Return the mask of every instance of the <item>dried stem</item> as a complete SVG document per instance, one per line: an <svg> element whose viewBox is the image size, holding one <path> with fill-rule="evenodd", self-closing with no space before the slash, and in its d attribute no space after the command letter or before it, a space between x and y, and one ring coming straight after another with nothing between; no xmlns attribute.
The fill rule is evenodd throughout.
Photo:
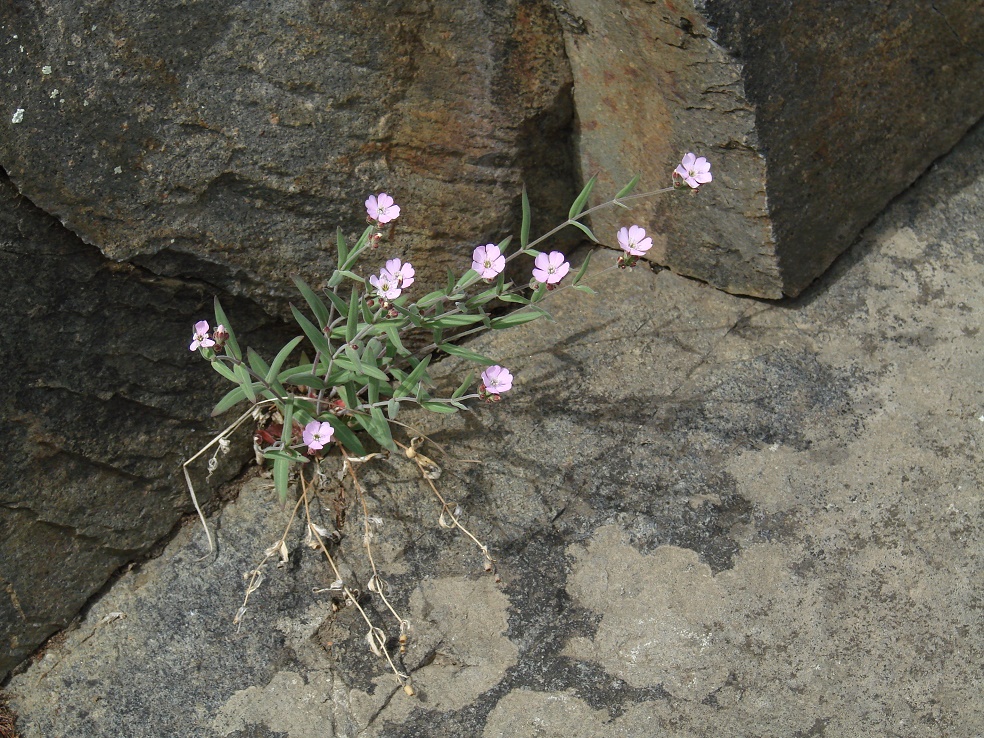
<svg viewBox="0 0 984 738"><path fill-rule="evenodd" d="M356 595L345 585L341 573L328 550L318 529L311 519L308 498L308 483L301 473L302 493L301 499L304 504L308 528L327 560L335 575L337 581L342 582L342 590L347 600L354 605L370 629L368 636L374 651L384 655L399 684L407 695L414 695L409 676L400 672L386 648L386 641L385 632L374 625L368 614L358 602Z"/></svg>

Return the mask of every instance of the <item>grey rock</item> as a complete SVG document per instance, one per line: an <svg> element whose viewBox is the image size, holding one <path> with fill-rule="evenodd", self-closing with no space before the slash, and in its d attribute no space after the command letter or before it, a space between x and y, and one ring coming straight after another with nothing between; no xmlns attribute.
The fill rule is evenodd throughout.
<svg viewBox="0 0 984 738"><path fill-rule="evenodd" d="M211 294L207 286L162 278L134 266L114 264L24 199L5 178L0 179L0 266L7 278L3 330L0 334L0 403L5 421L0 440L4 461L0 472L0 678L58 629L64 628L119 567L146 553L190 508L179 464L209 440L218 423L206 417L221 390L221 380L188 350L193 320L211 313ZM227 306L238 313L259 344L281 337L280 325L244 300ZM241 449L225 458L212 479L217 484L239 471L245 458ZM209 502L211 490L199 476L203 504Z"/></svg>
<svg viewBox="0 0 984 738"><path fill-rule="evenodd" d="M887 3L826 2L777 4L768 0L700 0L696 2L567 0L564 32L574 80L580 166L585 176L599 175L599 189L614 192L635 174L643 174L641 188L650 190L670 185L670 173L688 150L709 158L715 180L695 197L645 201L630 215L615 210L594 219L598 238L613 243L615 231L630 217L656 235L651 260L731 292L771 298L799 294L843 252L873 218L984 115L984 15L975 0L928 3L916 0Z"/></svg>
<svg viewBox="0 0 984 738"><path fill-rule="evenodd" d="M548 303L556 319L485 337L474 344L514 370L517 383L501 403L450 418L408 417L454 454L437 485L496 556L501 585L482 570L482 557L468 539L435 525L440 507L408 461L397 457L360 466L359 476L371 513L384 519L373 540L376 564L389 583L392 602L414 625L408 651L396 659L412 676L419 697L409 699L364 644L365 626L351 606L331 613L333 572L293 534L288 566L268 564L239 634L231 621L243 598L243 577L284 530L288 516L262 478L244 483L238 499L215 516L219 552L207 561L204 534L193 524L182 529L161 556L126 574L94 603L79 625L6 686L26 738L38 736L461 736L839 735L976 736L984 730L977 680L982 646L977 585L984 556L980 452L982 408L980 223L984 218L984 128L980 127L880 218L828 276L799 299L773 304L731 296L665 271L602 271L592 281L600 297L558 291ZM364 585L371 571L362 549L359 507L354 507L336 553L344 577ZM331 474L315 516L330 526L336 485ZM380 600L361 599L373 617L387 618ZM450 382L461 370L451 361L441 364Z"/></svg>
<svg viewBox="0 0 984 738"><path fill-rule="evenodd" d="M109 257L141 265L161 275L206 280L232 294L248 294L271 310L282 310L294 292L289 276L298 272L314 283L332 273L336 227L352 237L366 228L364 200L371 192L389 191L403 207L397 230L400 255L412 254L422 284L444 283L446 265L463 272L476 245L501 237L518 226L522 183L527 183L543 223L560 221L575 193L569 131L573 115L570 73L552 9L540 0L438 3L399 1L313 3L301 0L272 4L251 0L100 3L57 0L45 4L5 3L0 9L0 89L9 106L0 137L0 162L23 193ZM19 124L10 123L15 108L23 110Z"/></svg>

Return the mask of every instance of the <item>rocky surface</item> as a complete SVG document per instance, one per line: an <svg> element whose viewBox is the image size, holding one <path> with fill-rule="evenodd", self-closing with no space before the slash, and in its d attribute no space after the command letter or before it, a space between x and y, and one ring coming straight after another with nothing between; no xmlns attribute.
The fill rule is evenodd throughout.
<svg viewBox="0 0 984 738"><path fill-rule="evenodd" d="M4 177L0 181L0 266L7 278L4 323L0 336L0 406L5 421L0 440L4 462L0 469L0 679L56 630L65 627L117 568L143 554L169 532L190 507L179 464L206 443L217 424L206 417L220 390L220 378L187 350L193 317L211 313L212 289L206 285L161 278L137 267L113 263L18 194ZM268 343L281 327L247 301L230 304L259 343ZM214 482L228 478L242 466L244 453L236 453L216 473ZM200 484L203 502L210 499L209 485Z"/></svg>
<svg viewBox="0 0 984 738"><path fill-rule="evenodd" d="M262 478L244 482L238 498L213 519L220 547L210 559L199 527L183 527L162 555L122 576L67 634L6 685L24 736L386 736L739 736L844 735L969 738L984 731L979 669L982 653L979 577L984 558L980 452L984 423L980 222L984 221L984 129L980 128L891 207L822 281L798 300L775 305L727 295L667 272L609 270L593 278L599 298L563 291L550 300L557 323L540 322L483 339L481 345L517 373L516 388L500 403L448 421L416 420L460 461L446 461L439 489L463 506L466 523L495 551L501 583L482 571L480 554L462 535L437 527L438 504L407 460L376 461L359 470L372 514L382 517L373 548L395 604L414 624L408 652L397 660L411 675L419 696L408 698L365 644L365 627L352 607L331 613L333 572L293 536L288 566L265 565L266 580L252 596L241 631L232 623L244 593L243 577L284 530L288 516ZM364 585L369 575L355 510L337 554L346 580ZM365 597L370 614L386 619L378 599Z"/></svg>
<svg viewBox="0 0 984 738"><path fill-rule="evenodd" d="M553 10L542 0L423 2L379 0L324 3L295 0L273 4L256 0L124 2L47 0L39 3L4 3L0 8L0 97L6 101L0 143L0 162L23 193L109 257L139 264L158 274L202 280L281 310L294 289L288 275L299 272L314 281L331 273L336 227L353 236L365 227L364 201L369 193L388 190L403 206L398 243L412 254L423 282L444 282L446 265L467 269L473 248L517 226L523 181L544 224L562 221L576 192L569 132L573 116L570 73Z"/></svg>
<svg viewBox="0 0 984 738"><path fill-rule="evenodd" d="M687 150L709 157L718 185L683 205L656 200L642 204L643 225L660 235L650 258L682 274L691 275L732 292L772 298L798 294L853 242L862 228L942 154L948 151L984 113L984 17L976 0L916 1L864 4L846 0L776 4L768 0L643 0L566 0L563 29L574 80L579 160L584 176L599 174L599 187L613 190L639 172L646 190L669 185L669 173ZM597 232L610 234L620 225L618 212L596 218Z"/></svg>

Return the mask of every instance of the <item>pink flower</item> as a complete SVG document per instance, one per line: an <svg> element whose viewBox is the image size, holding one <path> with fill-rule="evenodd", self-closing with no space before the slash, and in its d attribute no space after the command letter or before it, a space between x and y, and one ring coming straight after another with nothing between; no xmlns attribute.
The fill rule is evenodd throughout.
<svg viewBox="0 0 984 738"><path fill-rule="evenodd" d="M215 342L208 337L209 330L209 326L208 322L203 320L196 323L194 327L194 334L192 343L190 345L190 350L195 351L201 348L209 348L215 345Z"/></svg>
<svg viewBox="0 0 984 738"><path fill-rule="evenodd" d="M314 451L322 449L327 444L331 441L334 431L332 426L327 422L320 422L315 420L308 423L305 427L303 433L303 442L307 445L309 450Z"/></svg>
<svg viewBox="0 0 984 738"><path fill-rule="evenodd" d="M385 270L396 279L398 286L402 289L408 288L414 281L415 270L410 263L401 263L400 259L396 258L387 261L385 265Z"/></svg>
<svg viewBox="0 0 984 738"><path fill-rule="evenodd" d="M392 300L398 298L402 291L396 276L389 272L387 269L383 268L378 275L370 276L369 281L378 296L385 300Z"/></svg>
<svg viewBox="0 0 984 738"><path fill-rule="evenodd" d="M533 277L538 282L548 284L555 284L561 281L570 269L570 265L565 259L564 254L558 251L554 251L547 254L542 252L534 259L535 267L533 270Z"/></svg>
<svg viewBox="0 0 984 738"><path fill-rule="evenodd" d="M382 224L395 220L400 214L400 207L394 204L393 198L384 192L377 195L372 195L366 200L365 204L369 218Z"/></svg>
<svg viewBox="0 0 984 738"><path fill-rule="evenodd" d="M635 256L640 256L644 254L652 247L652 241L651 237L647 237L644 229L637 225L633 225L627 228L623 227L618 231L617 238L621 248L630 255Z"/></svg>
<svg viewBox="0 0 984 738"><path fill-rule="evenodd" d="M712 176L710 173L710 163L703 157L697 157L692 153L686 154L681 163L673 172L683 179L691 188L696 189L702 184L712 181Z"/></svg>
<svg viewBox="0 0 984 738"><path fill-rule="evenodd" d="M512 386L513 377L507 369L499 365L495 365L487 368L481 375L484 391L490 394L500 394L510 390Z"/></svg>
<svg viewBox="0 0 984 738"><path fill-rule="evenodd" d="M501 253L500 249L494 244L486 244L488 245L476 247L473 253L473 260L472 269L476 271L482 279L492 280L504 270L505 262L505 258Z"/></svg>

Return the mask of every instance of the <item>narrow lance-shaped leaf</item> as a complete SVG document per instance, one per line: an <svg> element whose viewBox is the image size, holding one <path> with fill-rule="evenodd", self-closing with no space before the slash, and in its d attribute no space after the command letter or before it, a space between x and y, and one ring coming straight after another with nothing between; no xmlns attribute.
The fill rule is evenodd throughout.
<svg viewBox="0 0 984 738"><path fill-rule="evenodd" d="M345 334L346 341L351 342L355 337L357 333L357 327L359 315L359 292L357 288L353 287L347 308L347 312Z"/></svg>
<svg viewBox="0 0 984 738"><path fill-rule="evenodd" d="M536 312L530 312L525 311L521 312L515 312L499 317L492 319L491 326L494 329L501 329L518 326L535 320L544 316Z"/></svg>
<svg viewBox="0 0 984 738"><path fill-rule="evenodd" d="M327 307L323 301L306 282L295 275L293 282L311 309L322 329L327 325L329 318L329 312Z"/></svg>
<svg viewBox="0 0 984 738"><path fill-rule="evenodd" d="M210 362L215 371L225 378L233 382L239 382L238 378L232 369L223 362L218 360Z"/></svg>
<svg viewBox="0 0 984 738"><path fill-rule="evenodd" d="M365 456L365 450L358 437L348 426L343 419L332 416L326 419L334 430L336 439L340 443L349 451L359 456Z"/></svg>
<svg viewBox="0 0 984 738"><path fill-rule="evenodd" d="M418 384L420 379L425 376L427 367L431 359L431 355L427 355L417 364L406 378L400 384L394 395L400 396L409 393Z"/></svg>
<svg viewBox="0 0 984 738"><path fill-rule="evenodd" d="M575 200L570 209L568 218L572 220L581 214L595 184L598 175L591 177Z"/></svg>
<svg viewBox="0 0 984 738"><path fill-rule="evenodd" d="M315 349L325 356L329 356L333 353L332 348L323 332L318 328L292 304L291 309L295 319L304 332L309 341L311 342Z"/></svg>
<svg viewBox="0 0 984 738"><path fill-rule="evenodd" d="M579 283L584 276L586 272L592 256L594 252L589 250L583 262L573 280L573 284L576 285Z"/></svg>
<svg viewBox="0 0 984 738"><path fill-rule="evenodd" d="M241 360L242 356L235 334L227 317L217 297L214 300L214 308L216 323L224 327L229 336L225 343L225 347L226 353L235 358Z"/></svg>
<svg viewBox="0 0 984 738"><path fill-rule="evenodd" d="M287 497L290 466L290 462L285 458L279 456L273 459L273 474L275 485L281 505L285 505Z"/></svg>
<svg viewBox="0 0 984 738"><path fill-rule="evenodd" d="M265 377L269 369L269 365L262 358L254 349L247 347L247 359L250 367L256 376Z"/></svg>
<svg viewBox="0 0 984 738"><path fill-rule="evenodd" d="M289 400L284 402L282 410L283 414L283 426L281 440L283 448L288 449L291 445L293 434L293 419L294 407L293 403Z"/></svg>
<svg viewBox="0 0 984 738"><path fill-rule="evenodd" d="M460 386L456 389L452 395L452 399L456 399L462 396L471 386L475 377L475 372L470 372Z"/></svg>
<svg viewBox="0 0 984 738"><path fill-rule="evenodd" d="M349 250L342 230L339 226L336 231L336 244L338 256L337 263L340 266L346 262L349 255Z"/></svg>
<svg viewBox="0 0 984 738"><path fill-rule="evenodd" d="M438 345L439 349L451 355L481 364L487 366L491 366L495 364L495 360L463 347L452 344L444 343Z"/></svg>
<svg viewBox="0 0 984 738"><path fill-rule="evenodd" d="M256 401L256 395L253 386L252 380L244 366L240 364L234 365L234 371L240 384L249 400L255 403Z"/></svg>
<svg viewBox="0 0 984 738"><path fill-rule="evenodd" d="M633 191L637 184L640 180L641 175L637 174L629 183L618 192L614 199L618 200L623 197L629 195Z"/></svg>
<svg viewBox="0 0 984 738"><path fill-rule="evenodd" d="M211 412L212 418L225 412L238 403L246 399L246 393L242 386L237 386L222 397Z"/></svg>
<svg viewBox="0 0 984 738"><path fill-rule="evenodd" d="M598 239L588 227L582 223L578 221L571 221L570 224L585 233L590 240L595 243L599 243Z"/></svg>
<svg viewBox="0 0 984 738"><path fill-rule="evenodd" d="M524 250L528 247L531 222L531 216L530 205L527 191L524 184L522 192L522 218L520 234L520 248Z"/></svg>
<svg viewBox="0 0 984 738"><path fill-rule="evenodd" d="M265 378L267 383L272 384L278 381L278 376L284 363L290 354L298 345L303 340L303 336L297 336L286 344L278 353L274 360L271 364Z"/></svg>

